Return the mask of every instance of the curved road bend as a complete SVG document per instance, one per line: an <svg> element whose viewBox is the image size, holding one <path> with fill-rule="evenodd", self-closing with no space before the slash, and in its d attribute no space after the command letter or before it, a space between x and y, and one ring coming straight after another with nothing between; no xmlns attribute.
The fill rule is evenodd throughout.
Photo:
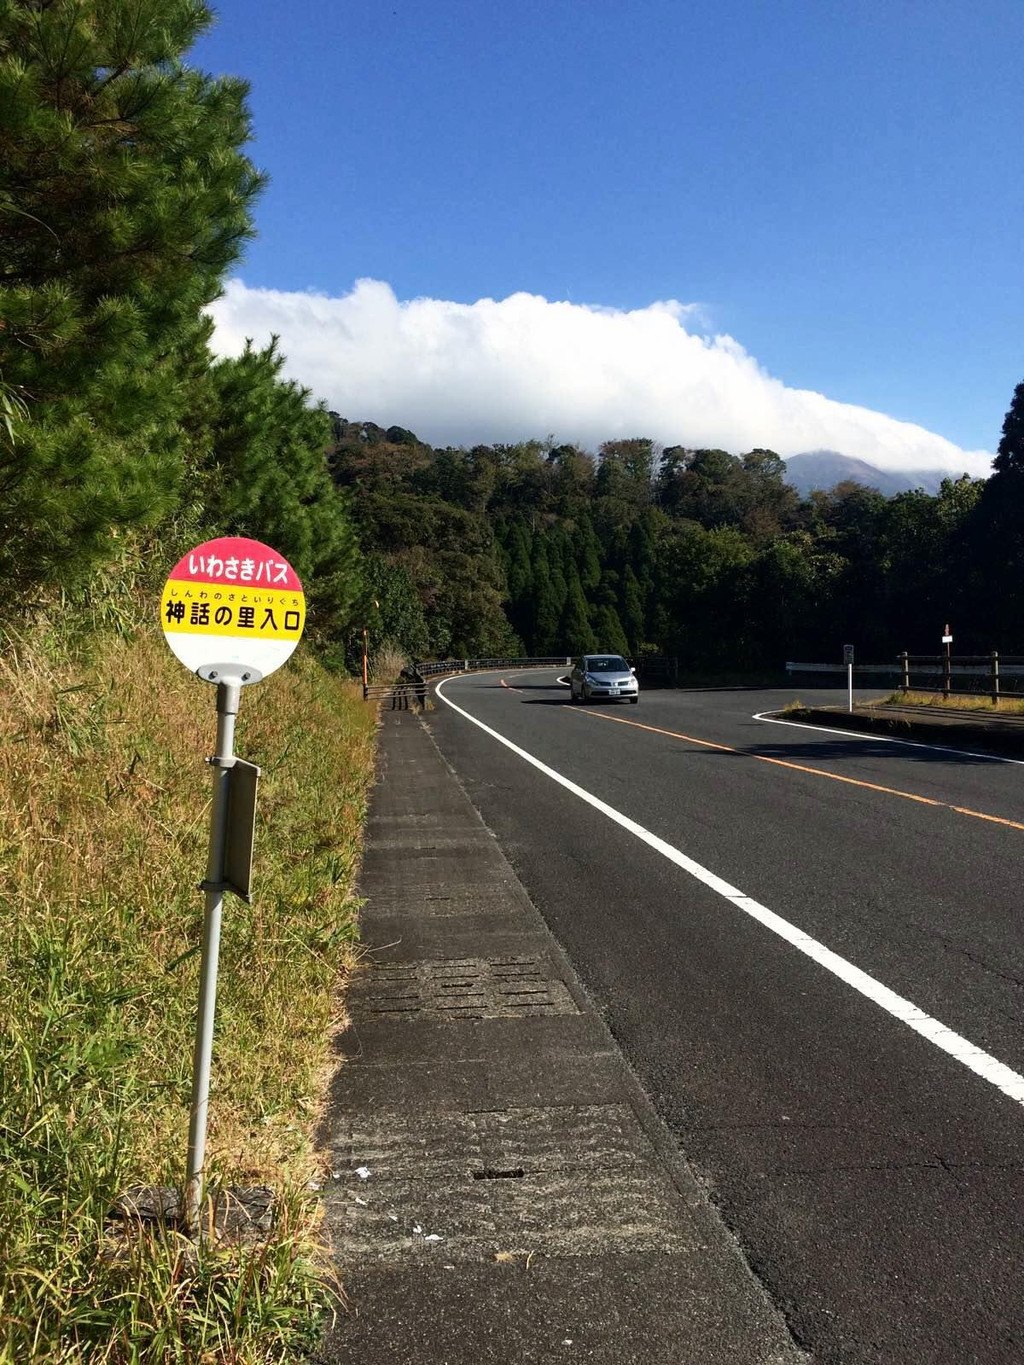
<svg viewBox="0 0 1024 1365"><path fill-rule="evenodd" d="M1021 1211L1024 1192L1024 906L1024 764L763 722L753 714L785 705L792 694L741 690L646 692L639 706L571 706L555 671L451 678L428 719L437 742L585 981L649 1094L710 1189L757 1275L781 1307L798 1342L821 1362L1024 1362ZM625 827L470 721L471 716L625 818Z"/></svg>

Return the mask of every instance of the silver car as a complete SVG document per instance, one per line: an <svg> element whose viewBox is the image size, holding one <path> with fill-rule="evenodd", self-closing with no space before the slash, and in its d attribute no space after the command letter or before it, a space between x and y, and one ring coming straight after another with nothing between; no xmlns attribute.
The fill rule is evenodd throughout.
<svg viewBox="0 0 1024 1365"><path fill-rule="evenodd" d="M576 661L570 675L570 693L572 702L586 703L601 698L625 700L637 705L639 698L639 685L634 671L620 655L608 654L593 654L583 656Z"/></svg>

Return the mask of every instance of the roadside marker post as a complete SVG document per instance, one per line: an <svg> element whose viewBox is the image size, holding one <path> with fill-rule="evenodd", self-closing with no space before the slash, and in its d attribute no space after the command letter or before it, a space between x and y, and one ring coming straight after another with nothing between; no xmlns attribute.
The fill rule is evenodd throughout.
<svg viewBox="0 0 1024 1365"><path fill-rule="evenodd" d="M852 713L853 709L853 678L854 656L854 645L850 644L845 644L843 648L844 660L843 660L847 667L848 693L848 712Z"/></svg>
<svg viewBox="0 0 1024 1365"><path fill-rule="evenodd" d="M942 637L942 643L944 647L943 672L943 696L948 699L951 691L951 647L953 640L950 624L946 623Z"/></svg>
<svg viewBox="0 0 1024 1365"><path fill-rule="evenodd" d="M184 1213L189 1227L198 1232L205 1158L220 939L224 893L230 890L248 903L251 892L251 867L259 768L234 755L234 732L242 688L262 680L286 662L300 640L305 622L305 600L300 581L288 561L271 547L243 537L222 537L200 545L181 558L169 576L161 597L161 622L168 645L183 665L217 687L217 728L215 753L208 761L214 772L207 873L200 885L205 894L199 993L193 1064Z"/></svg>

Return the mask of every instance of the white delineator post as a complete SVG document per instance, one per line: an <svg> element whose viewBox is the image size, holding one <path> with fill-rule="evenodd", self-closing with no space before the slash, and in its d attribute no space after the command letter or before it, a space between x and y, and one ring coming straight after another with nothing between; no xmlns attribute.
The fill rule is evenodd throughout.
<svg viewBox="0 0 1024 1365"><path fill-rule="evenodd" d="M851 662L848 666L848 712L852 713L853 707L853 665Z"/></svg>
<svg viewBox="0 0 1024 1365"><path fill-rule="evenodd" d="M194 1053L186 1180L186 1219L190 1228L198 1230L205 1155L222 912L225 887L225 863L229 809L231 768L234 762L234 733L242 683L240 678L223 678L217 683L217 735L215 755L209 761L213 769L213 795L207 870L204 882L205 900L198 1010Z"/></svg>

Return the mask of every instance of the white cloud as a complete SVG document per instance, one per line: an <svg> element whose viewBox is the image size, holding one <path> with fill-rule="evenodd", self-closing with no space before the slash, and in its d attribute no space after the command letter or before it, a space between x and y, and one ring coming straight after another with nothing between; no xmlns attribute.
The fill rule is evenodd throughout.
<svg viewBox="0 0 1024 1365"><path fill-rule="evenodd" d="M686 329L700 320L699 307L666 300L631 312L550 300L526 293L462 304L427 297L400 303L387 283L362 279L343 297L253 289L234 279L210 310L215 321L214 348L219 354L238 354L248 336L261 345L275 332L288 358L286 372L348 418L404 426L432 444L505 442L548 435L592 449L613 437L646 435L666 444L721 447L738 453L762 445L785 455L821 448L837 450L889 470L940 470L987 475L991 453L966 451L922 427L809 391L791 388L765 372L737 341L726 335L707 337Z"/></svg>

